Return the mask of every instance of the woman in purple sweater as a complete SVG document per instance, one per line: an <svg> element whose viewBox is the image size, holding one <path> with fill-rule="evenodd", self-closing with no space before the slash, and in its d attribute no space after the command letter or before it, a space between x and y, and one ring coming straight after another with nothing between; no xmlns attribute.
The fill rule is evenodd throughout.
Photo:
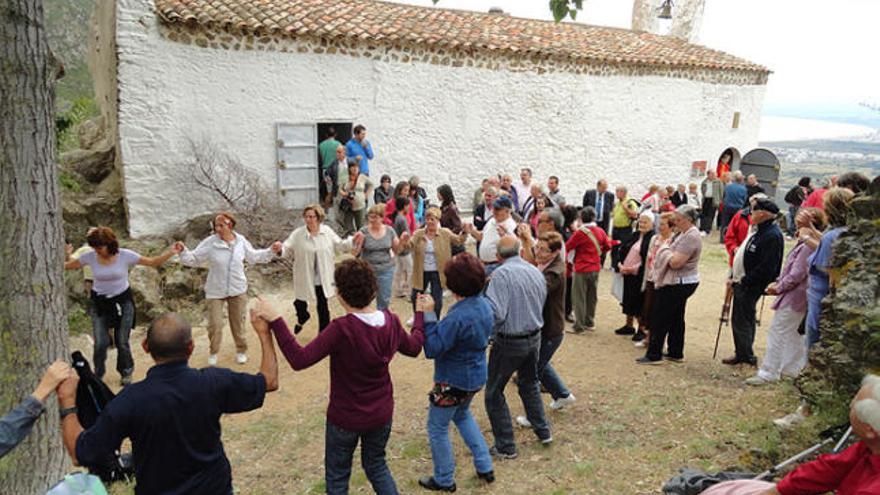
<svg viewBox="0 0 880 495"><path fill-rule="evenodd" d="M385 459L385 449L391 429L393 410L393 389L388 366L397 351L414 358L420 354L425 338L421 328L413 328L411 335L404 330L398 317L388 310L376 311L369 307L378 290L376 277L368 263L360 259L348 259L335 267L334 278L340 302L347 314L332 321L329 326L305 347L298 343L277 310L261 299L256 310L260 316L268 321L283 354L294 370L306 369L330 355L330 400L327 412L325 443L325 481L328 494L347 494L354 450L360 441L362 466L376 493L380 495L396 495L398 491Z"/></svg>
<svg viewBox="0 0 880 495"><path fill-rule="evenodd" d="M805 366L807 357L805 337L801 331L807 311L807 296L810 255L814 252L814 248L807 240L807 233L814 229L818 231L824 230L826 223L824 212L816 208L802 208L796 216L795 222L799 232L798 242L789 254L780 274L776 281L767 287L766 293L777 296L772 308L775 312L767 337L767 347L765 357L757 374L745 380L746 385L760 385L777 381L783 376L796 377Z"/></svg>

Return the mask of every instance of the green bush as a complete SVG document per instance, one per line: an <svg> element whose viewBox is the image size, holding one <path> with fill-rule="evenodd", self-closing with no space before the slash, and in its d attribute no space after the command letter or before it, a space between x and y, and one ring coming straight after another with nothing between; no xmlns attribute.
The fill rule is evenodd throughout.
<svg viewBox="0 0 880 495"><path fill-rule="evenodd" d="M81 186L76 177L72 174L63 170L59 174L59 181L62 188L64 190L72 192L81 192Z"/></svg>
<svg viewBox="0 0 880 495"><path fill-rule="evenodd" d="M99 114L100 110L96 102L91 98L83 97L75 100L67 110L57 113L55 118L56 132L56 143L59 153L76 148L79 144L76 132L76 126L80 123Z"/></svg>

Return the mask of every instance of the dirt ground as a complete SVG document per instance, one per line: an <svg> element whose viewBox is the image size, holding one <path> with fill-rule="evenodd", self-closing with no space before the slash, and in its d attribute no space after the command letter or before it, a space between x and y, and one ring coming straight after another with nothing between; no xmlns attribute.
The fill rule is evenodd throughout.
<svg viewBox="0 0 880 495"><path fill-rule="evenodd" d="M601 272L597 332L581 336L569 334L552 362L577 398L576 404L558 412L547 409L555 440L551 447L543 447L529 430L517 430L518 459L495 461L496 482L488 486L477 481L469 453L453 428L452 435L457 463L458 493L557 494L658 494L663 483L684 466L717 471L742 464L742 453L755 449L771 450L779 437L768 420L790 412L796 401L786 384L759 389L748 388L741 382L752 373L752 368L723 366L719 359L733 352L729 326L723 330L718 360L711 359L724 287L727 256L715 240L705 240L703 252L700 287L688 303L685 360L681 365L668 362L660 366L639 366L633 363L644 351L634 348L629 338L612 334L624 322L617 302L610 294L611 271ZM296 374L280 356L280 390L267 396L263 409L223 418L223 441L233 469L236 494L323 494L323 435L329 383L328 361ZM414 359L398 355L391 364L396 408L387 457L401 493L420 493L416 479L433 471L426 431L427 393L432 383L433 363L422 356ZM250 363L240 366L234 363L234 346L227 329L220 356L220 366L251 372L258 371L259 351L251 335ZM196 349L190 365L206 366L208 342L204 327L195 329ZM356 454L351 493L372 493ZM480 393L471 408L491 446L491 431ZM755 346L761 356L772 313L768 298ZM138 345L133 347L137 366L134 379L142 379L151 362ZM292 290L263 296L277 302L292 317ZM523 414L523 407L512 385L506 391L512 415ZM398 298L392 308L405 321L411 314L408 303ZM300 340L305 343L317 334L315 318L306 325ZM332 315L342 315L341 307L334 302L331 306ZM144 329L137 329L132 342L140 342ZM112 369L116 354L111 352L107 369ZM124 487L116 487L113 493L128 493ZM118 379L111 371L108 380ZM81 339L80 348L89 344Z"/></svg>

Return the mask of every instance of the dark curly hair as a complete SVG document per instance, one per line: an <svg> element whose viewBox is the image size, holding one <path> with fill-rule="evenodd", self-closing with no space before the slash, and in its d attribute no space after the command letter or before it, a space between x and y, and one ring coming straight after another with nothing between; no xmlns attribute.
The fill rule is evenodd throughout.
<svg viewBox="0 0 880 495"><path fill-rule="evenodd" d="M446 280L447 289L460 296L465 297L473 296L481 292L486 282L485 270L480 260L473 255L465 252L455 256L447 262L444 268L444 273Z"/></svg>
<svg viewBox="0 0 880 495"><path fill-rule="evenodd" d="M358 309L366 308L376 296L378 289L377 279L373 270L367 261L357 258L345 260L337 264L334 273L334 278L338 294L349 306Z"/></svg>

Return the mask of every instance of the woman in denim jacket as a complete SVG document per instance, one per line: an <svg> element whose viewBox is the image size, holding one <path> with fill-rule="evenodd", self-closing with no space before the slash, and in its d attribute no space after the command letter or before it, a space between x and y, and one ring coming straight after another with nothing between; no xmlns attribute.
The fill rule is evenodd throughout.
<svg viewBox="0 0 880 495"><path fill-rule="evenodd" d="M448 287L453 294L456 302L443 319L438 322L431 296L423 293L417 300L414 328L424 327L425 337L424 349L426 357L435 360L434 387L428 396L430 402L427 426L434 466L434 475L420 478L418 483L427 490L454 492L456 488L454 480L455 463L448 432L450 420L455 423L464 441L472 453L478 477L490 483L494 480L493 465L486 442L469 409L473 396L485 385L487 378L486 350L493 327L493 319L489 304L481 293L486 279L482 263L473 255L462 253L451 259L443 268Z"/></svg>

